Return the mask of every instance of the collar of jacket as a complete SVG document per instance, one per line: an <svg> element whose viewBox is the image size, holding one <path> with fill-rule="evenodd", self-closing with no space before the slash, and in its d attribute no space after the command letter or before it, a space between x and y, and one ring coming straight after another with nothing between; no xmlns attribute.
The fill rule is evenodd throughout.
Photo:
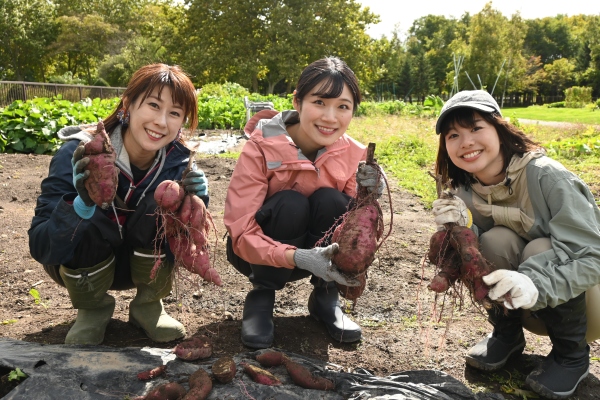
<svg viewBox="0 0 600 400"><path fill-rule="evenodd" d="M525 171L526 167L531 160L544 156L545 152L541 150L539 151L526 152L522 156L514 155L511 160L506 170L506 178L501 182L494 185L484 185L479 182L475 176L472 176L475 181L476 182L471 184L472 190L484 198L488 199L488 203L500 201L504 201L514 195L514 191L510 187L519 185L520 178Z"/></svg>

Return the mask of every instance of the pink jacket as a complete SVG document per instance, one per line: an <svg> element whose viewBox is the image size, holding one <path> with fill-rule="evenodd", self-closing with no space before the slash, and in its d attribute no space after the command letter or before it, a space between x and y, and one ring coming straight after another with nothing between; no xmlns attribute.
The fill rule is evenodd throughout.
<svg viewBox="0 0 600 400"><path fill-rule="evenodd" d="M286 262L284 251L297 247L278 242L265 235L256 221L254 216L267 198L282 190L295 190L307 197L320 188L325 187L334 188L351 196L356 194L356 183L355 174L359 162L366 159L366 147L345 134L332 145L319 151L314 163L307 159L295 145L285 128L285 122L298 121L297 111L283 111L263 110L256 114L249 120L244 129L249 138L242 150L231 179L225 203L224 222L233 243L233 250L238 256L252 264L291 268L295 267Z"/></svg>

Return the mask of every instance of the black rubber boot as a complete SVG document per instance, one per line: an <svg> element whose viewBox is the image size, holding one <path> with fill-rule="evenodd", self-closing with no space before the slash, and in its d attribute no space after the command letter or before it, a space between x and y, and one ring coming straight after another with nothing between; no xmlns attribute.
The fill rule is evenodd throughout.
<svg viewBox="0 0 600 400"><path fill-rule="evenodd" d="M565 303L554 308L547 307L535 313L544 321L553 346L552 350L540 366L534 369L526 379L526 383L530 386L533 391L549 399L562 399L571 396L575 391L578 385L589 373L589 354L590 348L586 340L587 323L585 293Z"/></svg>
<svg viewBox="0 0 600 400"><path fill-rule="evenodd" d="M480 370L489 371L493 371L501 369L512 355L519 355L523 352L525 345L525 339L521 322L521 310L506 310L502 307L495 307L488 311L489 321L494 327L494 331L470 349L466 356L466 360L467 364Z"/></svg>
<svg viewBox="0 0 600 400"><path fill-rule="evenodd" d="M260 286L256 286L247 294L244 306L241 335L241 340L243 344L249 347L259 349L270 347L274 339L274 334L273 311L275 299L275 290L266 288Z"/></svg>
<svg viewBox="0 0 600 400"><path fill-rule="evenodd" d="M319 321L324 323L329 333L336 341L350 343L361 340L361 327L345 315L340 307L339 296L338 290L334 282L325 282L320 280L315 284L308 301L308 307L310 315Z"/></svg>

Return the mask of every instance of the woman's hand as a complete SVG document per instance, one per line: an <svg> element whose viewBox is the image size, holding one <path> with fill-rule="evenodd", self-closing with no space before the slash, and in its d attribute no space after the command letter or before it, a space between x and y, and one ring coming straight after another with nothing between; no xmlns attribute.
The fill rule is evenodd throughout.
<svg viewBox="0 0 600 400"><path fill-rule="evenodd" d="M360 282L356 279L350 278L342 274L332 262L331 258L338 252L339 248L338 243L334 243L326 247L317 247L310 249L297 249L293 255L293 259L297 267L309 271L315 276L322 279L327 282L333 281L346 286L359 286Z"/></svg>
<svg viewBox="0 0 600 400"><path fill-rule="evenodd" d="M380 197L385 189L386 186L384 177L385 177L383 170L373 165L366 164L365 160L359 163L358 169L356 173L356 180L358 185L362 187L366 188L369 193L377 193L378 197Z"/></svg>
<svg viewBox="0 0 600 400"><path fill-rule="evenodd" d="M195 170L187 173L185 179L183 179L182 183L186 192L194 194L199 197L203 197L207 195L208 191L208 181L203 171L201 170Z"/></svg>
<svg viewBox="0 0 600 400"><path fill-rule="evenodd" d="M433 211L435 223L437 224L439 230L443 229L444 224L449 223L455 223L458 225L470 228L472 224L472 218L471 214L463 200L458 197L455 197L451 199L438 199L433 202Z"/></svg>
<svg viewBox="0 0 600 400"><path fill-rule="evenodd" d="M83 157L85 149L85 142L80 142L80 143L74 152L71 160L73 169L73 183L80 198L86 206L90 206L94 205L85 186L85 180L90 176L90 171L84 169L89 163L90 159L87 157Z"/></svg>
<svg viewBox="0 0 600 400"><path fill-rule="evenodd" d="M489 292L488 296L493 300L499 300L503 301L506 308L511 309L515 309L519 308L528 309L534 306L537 301L539 292L529 277L516 271L501 269L482 277L483 281L488 285L492 287ZM509 299L505 296L509 294Z"/></svg>

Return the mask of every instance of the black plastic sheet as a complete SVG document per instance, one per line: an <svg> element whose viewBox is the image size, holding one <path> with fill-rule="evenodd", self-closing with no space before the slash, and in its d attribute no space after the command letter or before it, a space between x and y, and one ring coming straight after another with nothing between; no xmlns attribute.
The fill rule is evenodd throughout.
<svg viewBox="0 0 600 400"><path fill-rule="evenodd" d="M200 367L209 373L216 358L189 362L178 360L169 349L147 348L116 348L99 346L45 345L4 338L0 338L0 367L12 369L19 368L29 376L3 398L9 400L37 399L62 400L131 399L146 394L153 388L163 383L176 381L188 389L187 378ZM499 400L505 398L499 394L474 393L458 380L440 371L430 370L404 371L384 377L378 377L363 369L358 368L351 373L342 371L340 367L318 360L276 349L283 352L293 360L302 364L315 373L332 380L337 390L328 392L301 388L293 383L283 366L267 369L282 381L282 386L266 386L253 382L242 370L239 364L245 362L258 366L253 351L232 356L238 368L234 380L227 384L214 383L208 399L279 399L283 400L318 399L341 399L364 400L370 399L411 400L445 400L450 399ZM165 364L166 374L149 381L139 381L136 374Z"/></svg>

